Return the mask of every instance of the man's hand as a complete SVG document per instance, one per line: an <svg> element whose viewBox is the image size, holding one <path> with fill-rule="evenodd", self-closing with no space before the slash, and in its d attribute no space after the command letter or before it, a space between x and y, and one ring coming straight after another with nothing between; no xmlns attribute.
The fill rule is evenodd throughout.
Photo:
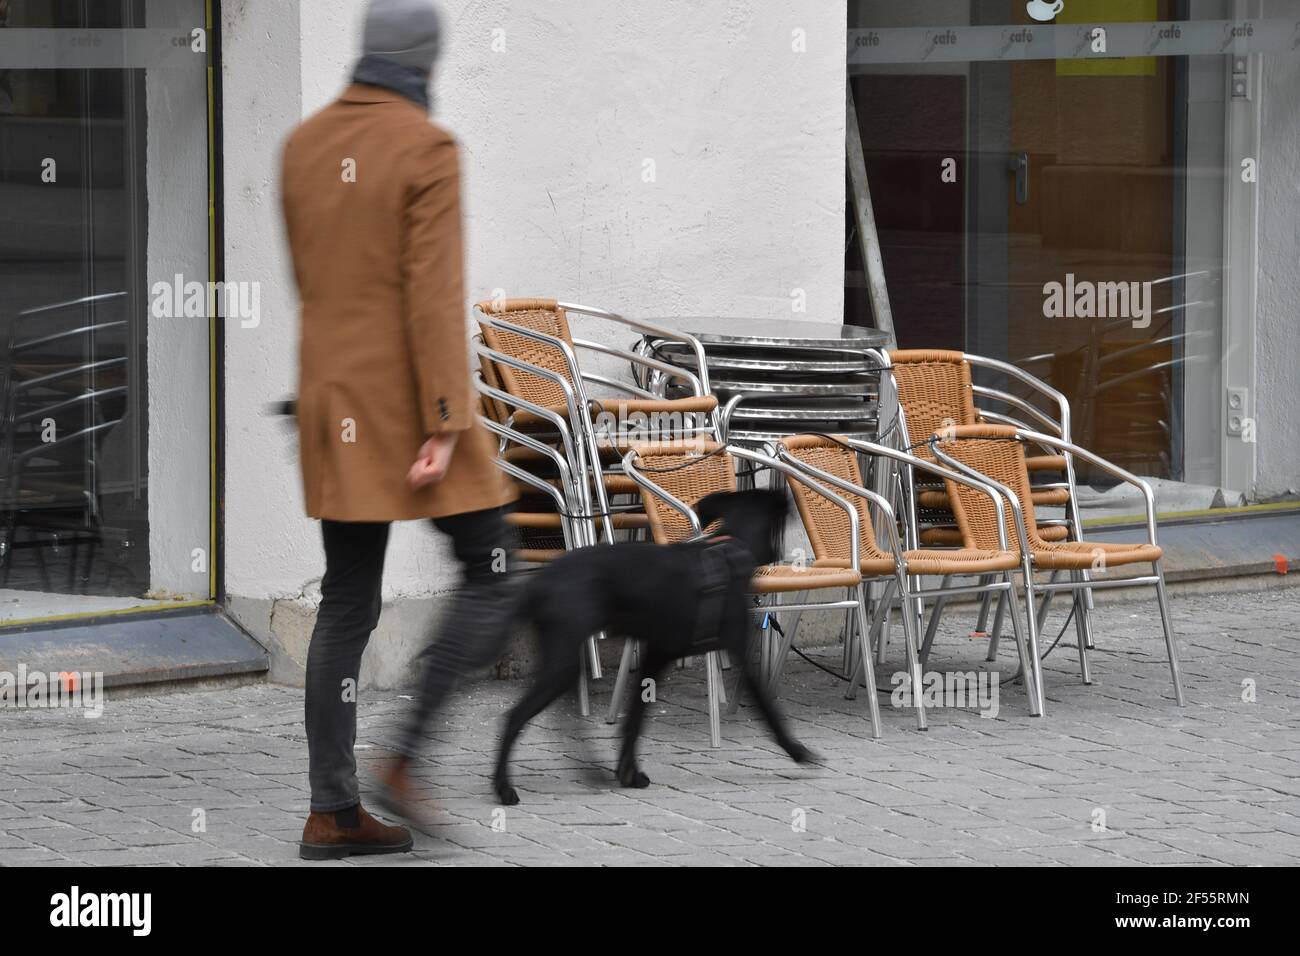
<svg viewBox="0 0 1300 956"><path fill-rule="evenodd" d="M416 460L408 471L407 480L408 486L413 490L418 490L445 477L457 443L460 432L451 432L430 437L421 447Z"/></svg>

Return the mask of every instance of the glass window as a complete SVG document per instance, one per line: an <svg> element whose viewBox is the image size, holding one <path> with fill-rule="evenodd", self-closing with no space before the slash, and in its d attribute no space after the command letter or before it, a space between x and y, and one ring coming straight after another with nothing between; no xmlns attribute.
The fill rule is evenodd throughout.
<svg viewBox="0 0 1300 956"><path fill-rule="evenodd" d="M849 75L899 346L949 348L1012 362L1063 392L1070 400L1076 442L1155 483L1159 508L1168 514L1294 497L1300 466L1293 419L1300 341L1291 287L1298 254L1294 104L1300 96L1300 3L1268 4L1269 19L1232 19L1234 5L1218 0L955 0L920 5L860 0L849 4ZM846 276L846 322L872 324L851 207ZM1131 513L1138 510L1104 474L1081 465L1083 507ZM976 370L977 385L1016 389L999 376Z"/></svg>
<svg viewBox="0 0 1300 956"><path fill-rule="evenodd" d="M0 622L106 612L166 602L210 600L212 556L209 281L209 106L206 4L200 0L0 0L0 424ZM175 310L191 282L203 289L198 310Z"/></svg>

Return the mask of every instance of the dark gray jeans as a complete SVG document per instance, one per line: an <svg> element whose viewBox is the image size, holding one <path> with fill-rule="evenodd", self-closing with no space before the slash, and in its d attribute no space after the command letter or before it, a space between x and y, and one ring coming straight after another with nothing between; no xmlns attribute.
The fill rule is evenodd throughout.
<svg viewBox="0 0 1300 956"><path fill-rule="evenodd" d="M310 807L313 812L334 812L360 802L354 750L356 731L356 691L362 655L381 612L381 583L389 523L321 521L327 567L321 586L321 603L309 648L306 670L305 720L309 751ZM462 576L459 587L442 617L436 636L421 654L423 673L416 704L403 725L397 745L399 752L413 756L418 752L427 723L461 677L498 659L509 639L510 577L503 570L505 558L514 547L514 531L504 520L505 509L492 509L433 519L434 527L451 538Z"/></svg>

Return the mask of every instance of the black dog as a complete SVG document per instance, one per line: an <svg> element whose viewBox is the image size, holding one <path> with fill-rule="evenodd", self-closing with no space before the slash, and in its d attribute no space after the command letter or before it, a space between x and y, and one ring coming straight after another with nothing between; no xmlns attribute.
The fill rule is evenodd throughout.
<svg viewBox="0 0 1300 956"><path fill-rule="evenodd" d="M704 529L718 522L718 531L700 540L666 546L632 542L586 548L567 554L533 575L520 596L516 619L535 626L541 663L534 684L507 717L495 771L494 788L502 804L515 805L520 799L510 782L508 763L512 746L526 723L577 682L583 642L600 631L641 641L641 665L635 689L646 676L657 681L675 659L725 649L780 745L798 763L811 759L811 753L791 736L779 711L758 680L749 661L747 637L751 632L748 586L756 567L776 560L776 536L788 509L783 492L753 490L709 495L698 503L696 512ZM644 715L644 696L634 692L625 722L616 773L621 786L643 788L651 781L637 766L636 747Z"/></svg>

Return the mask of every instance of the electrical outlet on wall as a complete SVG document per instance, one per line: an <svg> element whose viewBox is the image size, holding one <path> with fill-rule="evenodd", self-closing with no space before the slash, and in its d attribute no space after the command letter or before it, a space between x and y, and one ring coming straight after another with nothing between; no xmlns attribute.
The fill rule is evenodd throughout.
<svg viewBox="0 0 1300 956"><path fill-rule="evenodd" d="M1226 399L1227 404L1226 427L1227 435L1238 436L1242 435L1248 415L1248 390L1244 388L1231 388L1227 388Z"/></svg>

